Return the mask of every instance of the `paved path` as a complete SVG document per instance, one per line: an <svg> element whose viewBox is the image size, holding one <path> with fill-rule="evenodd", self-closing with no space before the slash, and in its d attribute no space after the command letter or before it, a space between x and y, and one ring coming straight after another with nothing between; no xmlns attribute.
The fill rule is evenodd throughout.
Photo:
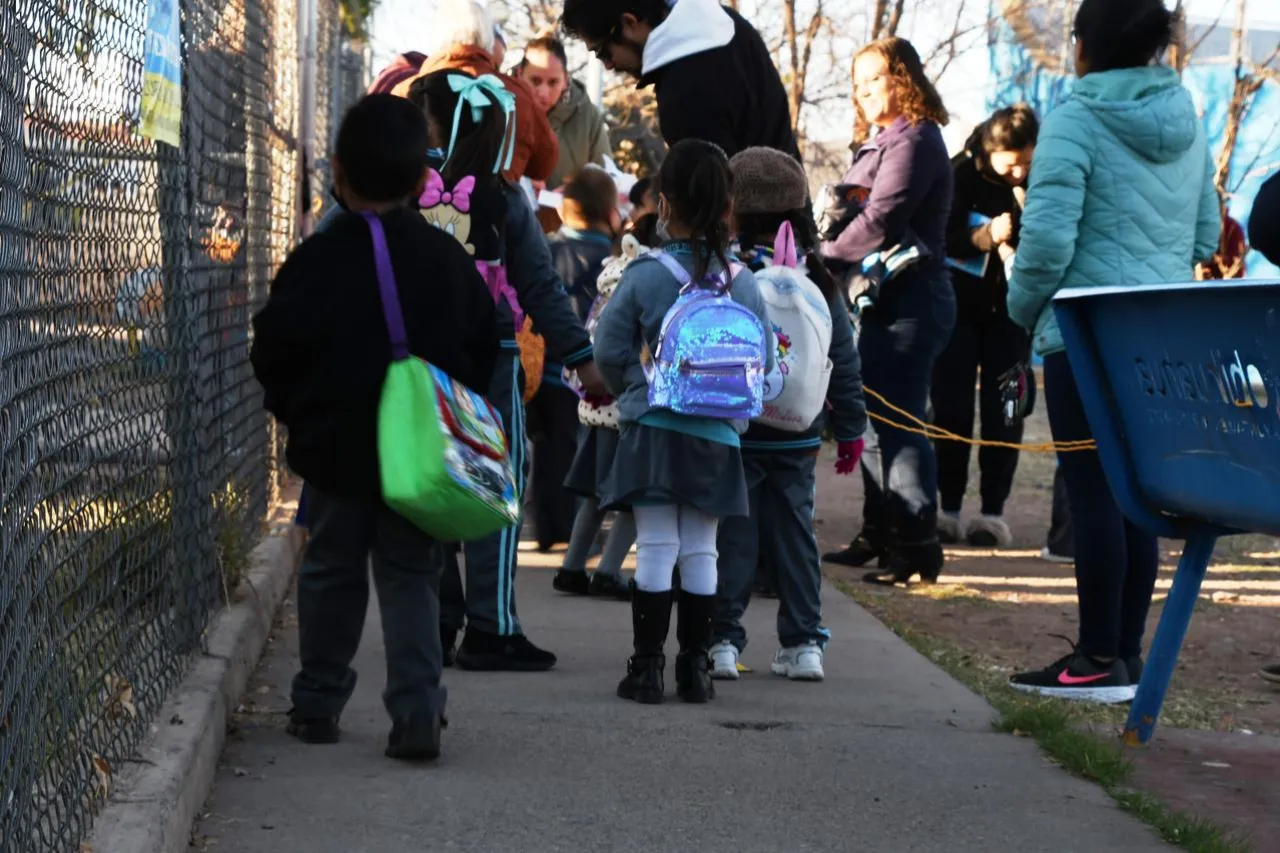
<svg viewBox="0 0 1280 853"><path fill-rule="evenodd" d="M250 712L230 741L197 841L220 853L413 853L421 851L614 851L736 853L775 851L1163 851L1167 848L1098 789L1047 764L1031 742L992 732L990 707L922 658L839 592L828 590L825 617L834 634L824 684L792 684L767 673L773 645L770 601L751 608L748 628L755 640L744 660L757 671L732 684L718 684L719 698L709 706L638 706L613 697L630 644L629 611L626 604L564 598L552 592L548 572L530 569L522 572L518 600L528 635L560 654L559 668L544 674L482 674L448 671L451 722L440 763L429 767L404 766L381 757L388 724L381 707L382 651L376 612L372 612L356 665L363 678L345 715L343 744L306 748L283 732L289 680L295 665L292 601L257 679Z"/></svg>

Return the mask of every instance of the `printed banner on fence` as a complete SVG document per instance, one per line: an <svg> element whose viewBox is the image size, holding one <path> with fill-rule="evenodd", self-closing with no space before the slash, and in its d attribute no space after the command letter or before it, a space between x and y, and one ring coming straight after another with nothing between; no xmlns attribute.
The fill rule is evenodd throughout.
<svg viewBox="0 0 1280 853"><path fill-rule="evenodd" d="M139 133L143 136L176 147L180 145L182 98L180 28L178 0L149 0L145 47L143 85L141 100Z"/></svg>

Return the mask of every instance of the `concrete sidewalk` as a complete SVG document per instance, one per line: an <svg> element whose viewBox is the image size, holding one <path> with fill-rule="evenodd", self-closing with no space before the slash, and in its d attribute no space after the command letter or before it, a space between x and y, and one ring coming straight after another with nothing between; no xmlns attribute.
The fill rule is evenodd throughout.
<svg viewBox="0 0 1280 853"><path fill-rule="evenodd" d="M362 679L343 719L344 740L339 746L305 747L284 734L289 682L296 664L292 599L287 603L276 636L250 693L254 704L230 738L216 786L196 833L197 847L233 853L415 853L422 851L725 851L1168 851L1149 829L1119 811L1102 791L1048 764L1030 741L992 732L990 707L922 658L842 594L827 590L826 620L834 635L822 684L791 683L768 674L773 647L773 602L757 601L748 614L752 643L743 660L756 670L736 683L717 683L718 697L710 706L638 706L613 696L631 643L628 605L562 597L551 590L549 572L527 569L519 578L520 611L529 637L561 655L558 669L544 674L477 674L448 670L451 727L445 732L443 757L436 766L408 767L381 757L389 724L380 701L384 667L377 613L371 612L356 667Z"/></svg>

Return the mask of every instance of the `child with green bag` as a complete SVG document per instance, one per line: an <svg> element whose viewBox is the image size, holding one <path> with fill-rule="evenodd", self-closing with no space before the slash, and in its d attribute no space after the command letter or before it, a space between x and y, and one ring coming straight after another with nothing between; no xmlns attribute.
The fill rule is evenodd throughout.
<svg viewBox="0 0 1280 853"><path fill-rule="evenodd" d="M387 94L363 98L346 116L339 133L333 167L336 190L346 210L328 228L297 247L277 274L266 306L254 318L253 366L264 391L264 405L288 430L287 462L307 481L309 537L297 584L301 669L294 679L289 733L308 743L334 743L339 737L338 721L357 681L351 664L361 639L368 602L370 563L379 599L387 660L385 704L393 723L386 754L396 759L423 760L438 757L446 700L439 629L440 544L417 523L386 505L395 490L381 473L380 432L386 432L384 381L413 363L430 362L438 379L443 375L480 394L488 388L498 350L494 303L471 258L455 239L428 224L407 203L425 187L428 134L423 112L407 101ZM403 328L392 334L380 285L398 306Z"/></svg>

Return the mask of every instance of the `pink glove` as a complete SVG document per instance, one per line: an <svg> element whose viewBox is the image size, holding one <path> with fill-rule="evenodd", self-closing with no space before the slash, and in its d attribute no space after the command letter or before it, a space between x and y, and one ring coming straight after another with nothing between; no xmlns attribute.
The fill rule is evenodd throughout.
<svg viewBox="0 0 1280 853"><path fill-rule="evenodd" d="M865 441L862 437L854 441L843 441L838 443L838 450L835 468L836 472L841 475L848 475L853 473L856 469L865 447Z"/></svg>

